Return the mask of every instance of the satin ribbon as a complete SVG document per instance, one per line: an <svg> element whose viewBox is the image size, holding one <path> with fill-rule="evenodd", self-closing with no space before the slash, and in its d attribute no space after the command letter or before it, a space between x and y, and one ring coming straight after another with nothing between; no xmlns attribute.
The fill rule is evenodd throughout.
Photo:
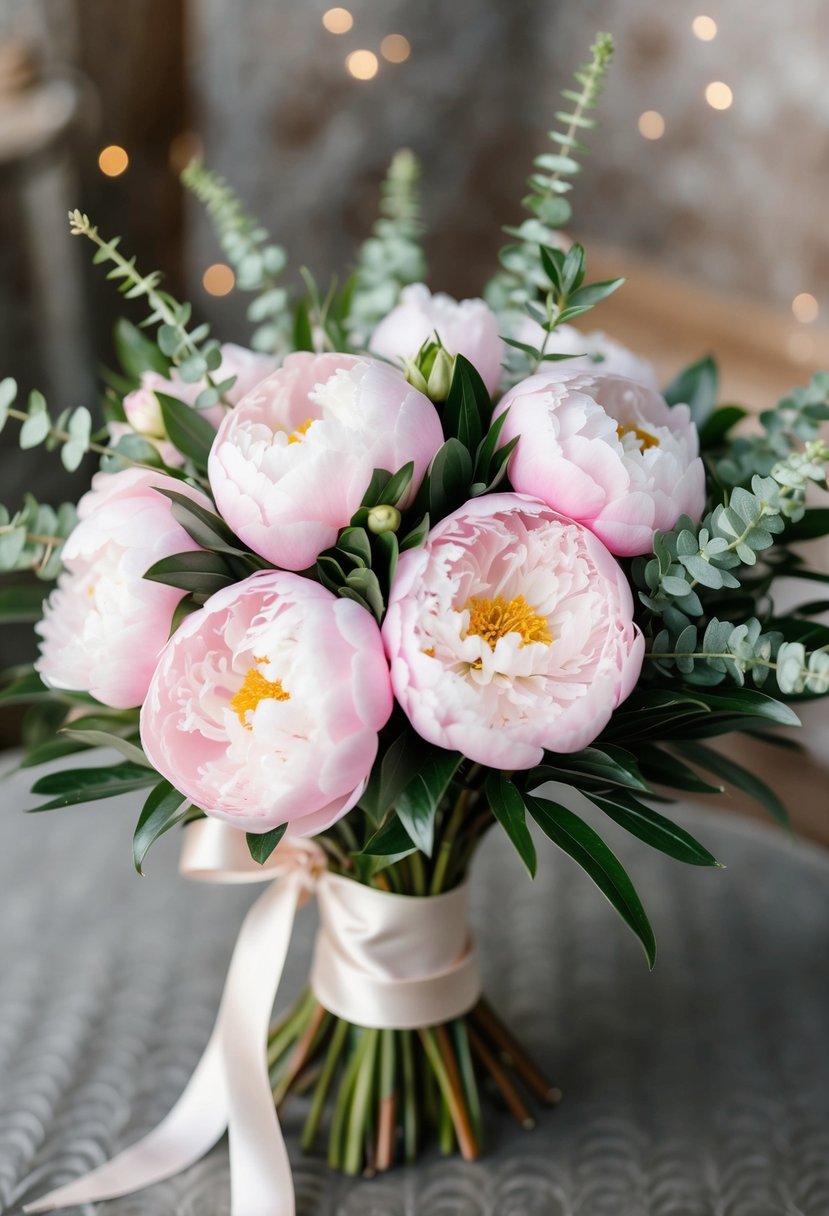
<svg viewBox="0 0 829 1216"><path fill-rule="evenodd" d="M267 1064L268 1027L298 908L316 893L321 911L311 976L312 991L325 1009L357 1025L398 1030L442 1023L467 1012L481 995L477 961L467 928L467 887L425 898L393 895L329 873L321 847L306 839L284 838L263 867L252 861L242 832L216 820L204 819L187 827L180 869L189 878L225 884L271 882L247 913L235 946L214 1029L204 1053L181 1098L155 1130L99 1168L23 1207L25 1212L36 1213L120 1197L162 1181L186 1169L207 1153L229 1131L232 1216L295 1216L295 1198L289 1160L274 1106Z"/></svg>

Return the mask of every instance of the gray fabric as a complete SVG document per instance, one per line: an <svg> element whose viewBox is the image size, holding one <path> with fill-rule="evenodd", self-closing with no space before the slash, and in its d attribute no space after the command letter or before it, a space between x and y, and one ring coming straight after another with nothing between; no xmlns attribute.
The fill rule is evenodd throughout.
<svg viewBox="0 0 829 1216"><path fill-rule="evenodd" d="M492 839L480 855L474 882L474 916L491 998L566 1091L562 1107L542 1115L536 1132L523 1134L503 1115L490 1120L489 1154L475 1166L429 1154L418 1168L355 1183L329 1173L320 1155L303 1159L296 1146L304 1105L288 1106L286 1124L302 1216L728 1216L824 1216L829 1210L829 868L825 855L770 830L691 808L679 816L728 866L727 872L684 868L603 826L640 888L660 941L660 961L651 977L636 944L581 873L551 847L541 849L539 878L531 885L501 839ZM0 835L0 1212L19 1213L23 1202L95 1165L154 1126L177 1098L209 1034L234 935L254 891L187 884L175 876L176 839L168 837L151 856L144 881L131 872L129 841L137 807L131 800L25 819L26 783L17 776L3 787ZM100 1208L115 1216L227 1216L227 1151L223 1145L188 1173L152 1190ZM279 1004L298 991L304 979L314 913L303 911Z"/></svg>

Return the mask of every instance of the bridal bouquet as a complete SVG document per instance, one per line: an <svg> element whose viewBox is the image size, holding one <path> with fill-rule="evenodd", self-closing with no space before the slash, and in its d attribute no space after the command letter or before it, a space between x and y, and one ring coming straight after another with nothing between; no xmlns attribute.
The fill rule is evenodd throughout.
<svg viewBox="0 0 829 1216"><path fill-rule="evenodd" d="M303 1147L325 1135L330 1166L354 1173L413 1160L427 1135L473 1159L483 1148L482 1079L529 1128L531 1103L559 1097L482 995L466 914L466 878L484 834L502 829L532 876L537 864L535 826L586 871L655 961L654 933L631 881L599 830L603 816L680 862L711 867L717 860L671 818L669 792L741 787L783 818L778 796L706 740L735 730L770 739L773 728L798 724L790 702L829 693L829 628L814 622L825 601L778 616L773 595L779 577L829 582L829 574L808 567L795 545L829 531L829 509L806 506L810 486L826 487L829 376L819 375L747 426L742 408L716 405L716 366L704 358L660 391L652 366L601 333L570 327L622 283L587 281L584 249L561 234L571 215L568 198L612 46L600 35L529 182L526 212L482 298L458 302L424 287L415 158L400 152L385 183L382 214L347 280L321 292L305 270L302 294L281 278L287 259L219 177L193 163L183 180L207 206L241 290L252 292L253 351L222 344L78 211L69 220L128 300L150 307L140 326L121 320L115 336L123 370L107 376L101 432L83 406L54 421L38 392L17 409L14 383L0 384L0 421L19 419L21 447L55 447L70 470L92 451L101 464L77 511L35 503L0 521L0 566L58 581L43 605L36 580L1 591L4 614L39 618L40 654L33 671L13 673L0 699L33 704L25 719L28 766L102 746L120 753L116 762L57 768L35 782L40 812L138 790L145 798L132 841L137 870L160 834L185 824L183 872L217 882L269 881L242 928L213 1038L181 1102L156 1132L87 1178L46 1197L34 1210L119 1195L186 1167L230 1127L234 1212L291 1212L290 1174L274 1111L294 1094L308 1094ZM268 1030L294 909L314 893L322 919L307 994Z"/></svg>

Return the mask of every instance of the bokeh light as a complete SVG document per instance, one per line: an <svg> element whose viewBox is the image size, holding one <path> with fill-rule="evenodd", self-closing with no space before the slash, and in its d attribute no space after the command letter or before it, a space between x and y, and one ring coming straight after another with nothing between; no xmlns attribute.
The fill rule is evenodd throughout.
<svg viewBox="0 0 829 1216"><path fill-rule="evenodd" d="M393 64L399 64L405 62L411 54L411 46L408 39L402 35L393 33L384 37L380 45L380 52L384 59Z"/></svg>
<svg viewBox="0 0 829 1216"><path fill-rule="evenodd" d="M372 79L377 74L379 66L378 58L371 50L359 49L349 54L346 60L346 67L350 74L356 79L364 81Z"/></svg>
<svg viewBox="0 0 829 1216"><path fill-rule="evenodd" d="M717 36L718 28L715 20L709 16L703 15L699 15L692 20L692 31L697 38L702 41L711 41Z"/></svg>
<svg viewBox="0 0 829 1216"><path fill-rule="evenodd" d="M705 93L705 98L709 106L717 110L726 110L732 105L733 99L733 93L731 88L725 83L721 81L713 81L706 86Z"/></svg>
<svg viewBox="0 0 829 1216"><path fill-rule="evenodd" d="M223 263L216 263L207 267L202 280L205 291L210 295L220 297L229 294L235 286L235 275L231 267Z"/></svg>
<svg viewBox="0 0 829 1216"><path fill-rule="evenodd" d="M98 164L102 173L110 177L117 177L125 172L129 164L129 157L125 149L118 145L108 145L101 150L98 159Z"/></svg>
<svg viewBox="0 0 829 1216"><path fill-rule="evenodd" d="M653 110L644 111L639 117L638 122L639 133L645 138L649 140L658 140L663 136L665 129L665 121L663 115L657 111Z"/></svg>
<svg viewBox="0 0 829 1216"><path fill-rule="evenodd" d="M796 320L804 324L808 324L817 320L819 313L819 305L817 299L811 293L803 292L795 296L791 305L792 312Z"/></svg>
<svg viewBox="0 0 829 1216"><path fill-rule="evenodd" d="M344 34L348 32L352 29L354 22L353 16L349 10L343 7L333 7L324 13L322 19L322 24L327 31L334 34Z"/></svg>

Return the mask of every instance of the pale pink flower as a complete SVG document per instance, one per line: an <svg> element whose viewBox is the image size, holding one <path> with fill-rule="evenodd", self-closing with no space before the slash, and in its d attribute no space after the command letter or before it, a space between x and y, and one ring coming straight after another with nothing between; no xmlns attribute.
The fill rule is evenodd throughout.
<svg viewBox="0 0 829 1216"><path fill-rule="evenodd" d="M423 344L438 337L446 350L451 356L462 355L477 369L490 394L495 393L501 380L501 365L505 355L506 347L499 335L499 323L494 313L482 299L456 300L443 293L432 294L424 284L414 284L403 289L400 303L378 324L369 341L370 352L401 363L415 358Z"/></svg>
<svg viewBox="0 0 829 1216"><path fill-rule="evenodd" d="M139 387L125 396L123 404L129 426L122 423L110 424L110 437L114 443L131 429L152 442L168 466L177 467L183 463L183 457L168 440L157 393L163 393L194 407L198 397L205 387L204 381L189 383L182 380L177 370L172 368L169 379L154 371L147 371L142 374ZM236 381L226 394L226 399L232 406L279 366L279 359L229 343L221 346L222 363L212 377L217 384L235 375ZM214 428L218 428L226 411L225 405L219 404L199 412Z"/></svg>
<svg viewBox="0 0 829 1216"><path fill-rule="evenodd" d="M478 763L507 770L529 768L540 762L544 752L575 752L592 742L636 684L644 654L644 641L633 621L633 602L627 579L609 552L590 531L524 495L504 493L476 498L440 522L429 534L423 546L401 555L383 628L395 695L417 733L435 745L457 751Z"/></svg>
<svg viewBox="0 0 829 1216"><path fill-rule="evenodd" d="M154 563L170 555L200 548L173 517L170 502L158 488L174 490L211 510L209 499L183 482L145 469L129 469L115 474L96 474L91 489L79 502L79 522L62 549L64 569L45 607L44 617L36 628L42 639L37 668L45 683L55 688L87 692L108 706L133 709L142 703L160 652L169 636L175 609L185 592L142 577Z"/></svg>
<svg viewBox="0 0 829 1216"><path fill-rule="evenodd" d="M395 472L412 460L415 472L406 502L412 499L434 454L444 441L441 424L433 403L407 383L400 372L375 360L338 353L324 354L298 353L286 358L283 367L257 386L223 421L209 457L209 478L218 508L230 527L250 548L278 566L292 570L305 570L336 538L358 508L375 468Z"/></svg>
<svg viewBox="0 0 829 1216"><path fill-rule="evenodd" d="M565 372L589 370L597 374L623 376L658 392L660 385L658 375L652 363L601 331L583 332L570 325L563 324L556 327L547 340L545 353L573 356L558 363L556 369ZM525 314L514 328L511 336L517 340L540 350L544 345L546 335L540 324Z"/></svg>
<svg viewBox="0 0 829 1216"><path fill-rule="evenodd" d="M515 385L496 407L496 415L508 411L501 435L502 444L517 435L519 439L508 466L512 486L589 527L615 554L627 556L650 552L655 531L670 529L683 513L698 521L705 506L705 470L698 456L698 436L687 405L669 406L657 392L622 377L558 370L541 372Z"/></svg>
<svg viewBox="0 0 829 1216"><path fill-rule="evenodd" d="M379 629L373 617L357 603L337 597L310 579L284 572L262 571L213 595L203 608L188 617L170 640L158 664L141 715L141 742L153 765L199 808L248 832L262 833L287 822L298 835L317 834L346 813L361 796L378 749L377 733L392 712L392 694Z"/></svg>

